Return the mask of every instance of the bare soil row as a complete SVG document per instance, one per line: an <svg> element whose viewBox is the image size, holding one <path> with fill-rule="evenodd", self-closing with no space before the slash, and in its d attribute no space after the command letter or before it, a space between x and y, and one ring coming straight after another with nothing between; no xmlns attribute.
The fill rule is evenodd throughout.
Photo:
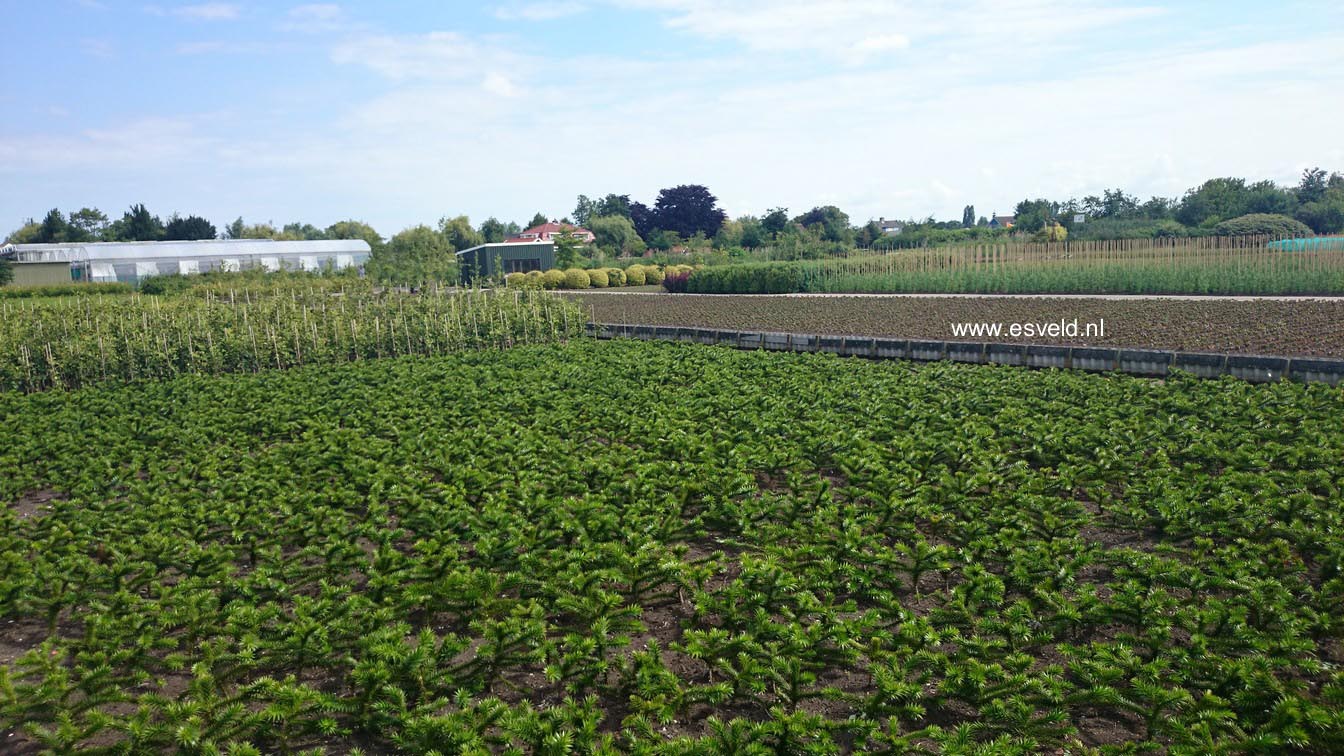
<svg viewBox="0 0 1344 756"><path fill-rule="evenodd" d="M635 296L605 292L586 292L577 296L591 319L598 322L897 337L929 339L1144 348L1294 356L1344 357L1344 301L1205 300L1189 301L1058 298L974 298L693 296L689 295ZM1043 325L1078 321L1080 335L1010 337L1007 330L1012 323ZM954 323L1003 323L1001 337L954 335ZM1085 336L1082 332L1087 324L1104 322L1104 336Z"/></svg>

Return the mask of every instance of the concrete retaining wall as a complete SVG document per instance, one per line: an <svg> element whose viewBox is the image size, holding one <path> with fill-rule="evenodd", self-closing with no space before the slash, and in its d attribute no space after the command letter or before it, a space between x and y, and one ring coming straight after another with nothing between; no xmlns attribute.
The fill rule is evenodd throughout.
<svg viewBox="0 0 1344 756"><path fill-rule="evenodd" d="M1206 378L1229 376L1253 382L1289 381L1323 383L1333 386L1344 385L1344 360L1334 359L1195 353L1152 350L1010 344L983 342L950 342L830 335L800 334L638 325L588 324L589 334L601 339L624 338L679 341L775 351L819 352L876 359L943 360L965 363L1075 369L1097 372L1113 371L1157 378L1176 370Z"/></svg>

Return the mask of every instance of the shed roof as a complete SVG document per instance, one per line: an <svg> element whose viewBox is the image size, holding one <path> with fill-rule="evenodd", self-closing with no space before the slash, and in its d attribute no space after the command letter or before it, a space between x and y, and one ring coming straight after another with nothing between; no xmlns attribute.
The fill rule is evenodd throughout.
<svg viewBox="0 0 1344 756"><path fill-rule="evenodd" d="M552 247L554 242L548 241L525 240L520 242L509 242L487 243L459 251L455 254L458 256L469 253L475 252L482 249L501 247L516 248L531 245Z"/></svg>

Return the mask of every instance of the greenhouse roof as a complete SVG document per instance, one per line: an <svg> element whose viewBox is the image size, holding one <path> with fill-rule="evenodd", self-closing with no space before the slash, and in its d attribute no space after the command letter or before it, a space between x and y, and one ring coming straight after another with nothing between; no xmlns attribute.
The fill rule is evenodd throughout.
<svg viewBox="0 0 1344 756"><path fill-rule="evenodd" d="M72 262L99 261L103 262L216 257L269 257L299 255L345 254L367 254L372 250L366 241L356 240L279 241L271 240L213 240L191 241L65 243L43 244L13 244L0 247L0 253L19 262Z"/></svg>

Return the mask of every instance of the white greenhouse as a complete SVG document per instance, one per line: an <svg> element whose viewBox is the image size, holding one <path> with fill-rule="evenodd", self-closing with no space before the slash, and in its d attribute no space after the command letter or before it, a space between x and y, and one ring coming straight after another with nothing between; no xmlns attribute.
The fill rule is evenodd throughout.
<svg viewBox="0 0 1344 756"><path fill-rule="evenodd" d="M0 254L19 265L27 263L69 263L72 281L139 283L141 279L155 275L196 274L211 271L236 271L252 269L317 271L363 268L371 253L369 244L362 240L275 241L250 239L155 242L114 242L35 244L14 244L0 247Z"/></svg>

